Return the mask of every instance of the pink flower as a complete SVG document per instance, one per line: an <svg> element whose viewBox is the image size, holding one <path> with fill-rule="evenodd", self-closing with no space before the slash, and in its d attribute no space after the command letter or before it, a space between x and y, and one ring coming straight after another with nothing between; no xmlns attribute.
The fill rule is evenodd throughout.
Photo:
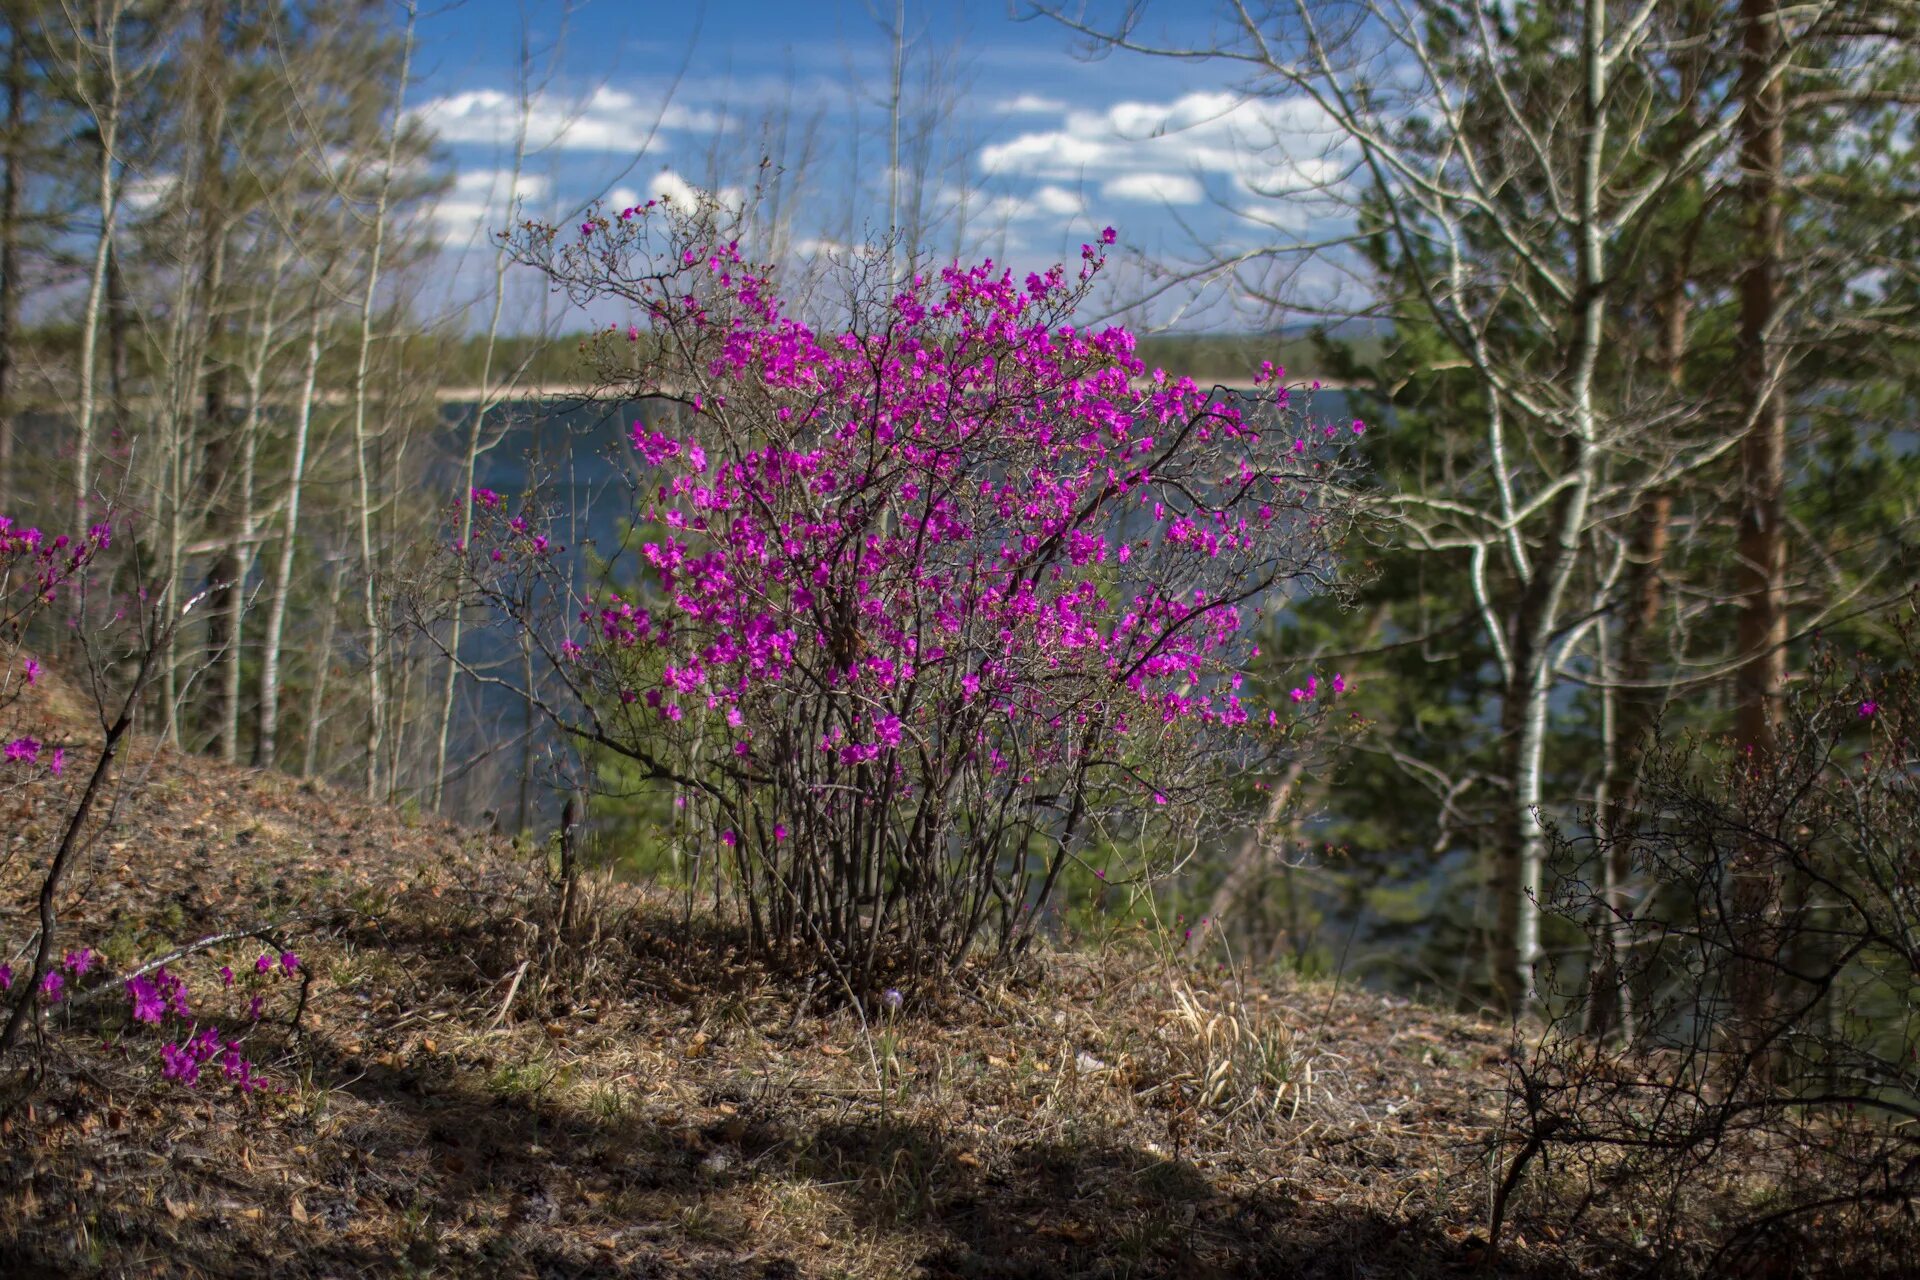
<svg viewBox="0 0 1920 1280"><path fill-rule="evenodd" d="M722 844L728 847L735 847L737 844L737 837L735 832L731 829L726 829L721 832L720 837Z"/></svg>
<svg viewBox="0 0 1920 1280"><path fill-rule="evenodd" d="M162 1046L161 1053L164 1062L163 1076L191 1087L199 1080L200 1062L189 1046L169 1043Z"/></svg>
<svg viewBox="0 0 1920 1280"><path fill-rule="evenodd" d="M42 745L37 739L23 735L8 742L4 750L4 755L7 760L31 763L37 761Z"/></svg>
<svg viewBox="0 0 1920 1280"><path fill-rule="evenodd" d="M30 685L36 684L42 671L41 665L35 658L29 657L23 663L26 682Z"/></svg>
<svg viewBox="0 0 1920 1280"><path fill-rule="evenodd" d="M165 1016L166 1006L163 996L153 983L142 975L126 980L125 989L129 999L131 1016L137 1021L157 1026Z"/></svg>
<svg viewBox="0 0 1920 1280"><path fill-rule="evenodd" d="M65 980L57 970L50 970L43 975L39 987L40 996L48 1003L57 1003L62 999Z"/></svg>
<svg viewBox="0 0 1920 1280"><path fill-rule="evenodd" d="M57 747L51 754L48 765L51 775L57 778L61 776L63 772L66 754L65 747Z"/></svg>

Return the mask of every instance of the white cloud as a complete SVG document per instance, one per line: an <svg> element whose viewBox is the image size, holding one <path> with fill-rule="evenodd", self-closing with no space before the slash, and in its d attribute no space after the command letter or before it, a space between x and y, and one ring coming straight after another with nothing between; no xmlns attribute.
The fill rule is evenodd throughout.
<svg viewBox="0 0 1920 1280"><path fill-rule="evenodd" d="M859 247L846 244L834 238L821 236L819 237L804 237L794 242L792 248L794 253L803 258L813 258L823 256L837 257L859 252Z"/></svg>
<svg viewBox="0 0 1920 1280"><path fill-rule="evenodd" d="M168 173L132 177L121 186L120 201L136 213L147 212L163 201L174 188L178 180L176 175Z"/></svg>
<svg viewBox="0 0 1920 1280"><path fill-rule="evenodd" d="M689 210L696 206L700 198L700 191L685 179L671 169L662 169L648 184L648 195Z"/></svg>
<svg viewBox="0 0 1920 1280"><path fill-rule="evenodd" d="M663 105L603 85L583 99L569 100L547 93L533 95L524 106L514 94L492 89L472 90L433 99L415 109L414 115L447 143L512 147L524 116L528 149L619 153L639 150L654 132L656 115L660 129L670 131L712 131L721 125L717 114L668 102ZM652 145L661 145L656 133Z"/></svg>
<svg viewBox="0 0 1920 1280"><path fill-rule="evenodd" d="M1145 172L1126 174L1107 181L1100 187L1103 197L1112 200L1184 205L1198 204L1205 198L1205 189L1197 179L1185 174Z"/></svg>
<svg viewBox="0 0 1920 1280"><path fill-rule="evenodd" d="M1028 92L1024 92L1011 99L1003 100L995 104L993 109L1000 114L1051 114L1066 111L1067 105L1064 101Z"/></svg>
<svg viewBox="0 0 1920 1280"><path fill-rule="evenodd" d="M516 206L544 199L550 189L547 180L535 175L521 175L509 193L510 171L499 169L478 169L459 173L448 191L442 195L432 214L442 244L485 242L496 232L505 230L515 214Z"/></svg>
<svg viewBox="0 0 1920 1280"><path fill-rule="evenodd" d="M1305 100L1250 98L1223 92L1192 92L1169 102L1122 101L1102 110L1066 109L1057 128L1032 130L981 149L977 163L988 174L1054 181L1095 180L1108 198L1193 203L1203 198L1210 179L1220 179L1242 194L1264 196L1302 194L1336 179L1341 171L1340 136L1317 107Z"/></svg>
<svg viewBox="0 0 1920 1280"><path fill-rule="evenodd" d="M1040 187L1033 195L1033 202L1039 212L1058 217L1068 217L1081 214L1084 210L1084 201L1078 193L1052 184L1048 184Z"/></svg>
<svg viewBox="0 0 1920 1280"><path fill-rule="evenodd" d="M621 205L641 205L648 199L658 199L690 212L705 197L711 197L727 209L738 209L744 201L744 193L738 188L729 186L712 193L692 183L670 168L663 168L644 183L644 193L636 193L624 188L613 194L613 203Z"/></svg>

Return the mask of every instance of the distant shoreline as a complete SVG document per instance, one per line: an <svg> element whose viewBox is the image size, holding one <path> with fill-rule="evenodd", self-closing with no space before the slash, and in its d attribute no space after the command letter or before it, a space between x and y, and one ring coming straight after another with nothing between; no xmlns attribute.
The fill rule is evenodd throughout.
<svg viewBox="0 0 1920 1280"><path fill-rule="evenodd" d="M441 404L473 403L488 400L494 403L566 400L612 400L601 389L588 385L563 385L559 386L527 387L503 391L496 390L489 396L482 387L468 386L441 387L435 393ZM1221 388L1233 392L1251 392L1257 389L1251 381L1195 378L1195 382L1202 387ZM1317 390L1346 392L1354 388L1352 383L1335 380L1320 380ZM1313 389L1313 379L1289 380L1287 387L1300 393ZM1136 380L1135 387L1142 390L1149 385L1145 380Z"/></svg>

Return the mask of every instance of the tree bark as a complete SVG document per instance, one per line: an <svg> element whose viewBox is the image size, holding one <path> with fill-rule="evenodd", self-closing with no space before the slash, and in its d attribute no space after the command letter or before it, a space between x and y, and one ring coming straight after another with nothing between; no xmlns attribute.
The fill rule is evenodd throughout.
<svg viewBox="0 0 1920 1280"><path fill-rule="evenodd" d="M1570 355L1570 436L1563 451L1573 480L1554 507L1552 540L1526 588L1513 630L1505 708L1513 802L1496 871L1496 918L1492 952L1494 989L1509 1013L1531 1009L1537 1000L1537 972L1541 956L1539 902L1544 880L1547 846L1541 811L1545 801L1545 757L1554 667L1553 643L1560 628L1564 597L1577 564L1599 461L1599 417L1595 395L1595 376L1604 334L1606 290L1605 231L1600 205L1607 130L1605 31L1607 16L1605 0L1586 0L1582 28L1583 119L1573 232L1576 244L1574 338Z"/></svg>
<svg viewBox="0 0 1920 1280"><path fill-rule="evenodd" d="M114 154L118 141L120 82L118 60L119 6L111 1L96 9L93 37L104 63L106 101L103 107L89 95L83 95L94 115L99 151L96 195L100 224L82 322L77 424L75 434L74 515L82 525L86 524L94 478L91 473L93 419L95 415L98 338L105 294L107 266L117 215L117 196L114 171ZM76 75L84 80L85 73L79 68L87 55L82 52L76 60Z"/></svg>
<svg viewBox="0 0 1920 1280"><path fill-rule="evenodd" d="M24 146L26 69L22 19L9 9L7 18L8 34L4 152L5 173L0 179L0 513L12 514L15 497L15 447L13 381L22 292L19 280L22 182L21 173Z"/></svg>
<svg viewBox="0 0 1920 1280"><path fill-rule="evenodd" d="M1784 522L1786 415L1779 344L1774 334L1779 306L1779 271L1784 249L1782 216L1785 108L1780 65L1781 36L1779 0L1742 0L1741 197L1747 218L1747 240L1740 291L1738 355L1748 423L1741 447L1736 578L1739 609L1736 635L1741 661L1736 677L1736 736L1763 770L1774 751L1786 673L1787 615L1785 593L1786 546ZM1759 1035L1773 1003L1773 956L1777 950L1781 889L1780 871L1764 851L1747 848L1735 857L1731 895L1736 953L1731 979L1734 1014L1743 1039Z"/></svg>
<svg viewBox="0 0 1920 1280"><path fill-rule="evenodd" d="M207 516L207 532L217 549L208 567L209 590L204 657L213 677L206 682L204 709L208 752L231 763L237 751L226 730L233 719L224 668L236 658L242 596L232 470L237 456L223 353L218 349L223 325L226 223L223 144L226 94L223 37L225 0L207 0L201 12L198 123L201 132L199 165L194 200L200 230L197 267L199 296L198 319L204 330L200 366L204 430L200 492Z"/></svg>
<svg viewBox="0 0 1920 1280"><path fill-rule="evenodd" d="M1616 1034L1629 1043L1634 1039L1633 996L1622 970L1621 954L1628 936L1627 913L1630 908L1631 848L1625 839L1639 795L1638 777L1662 711L1664 698L1645 686L1653 671L1651 648L1665 599L1663 574L1672 518L1673 493L1665 487L1650 489L1640 498L1627 550L1626 608L1620 624L1621 656L1614 675L1622 687L1617 698L1618 716L1610 736L1598 817L1602 848L1600 920L1595 921L1596 953L1592 962L1583 1033L1599 1041ZM1676 257L1666 276L1656 309L1660 324L1658 355L1669 388L1677 398L1683 391L1691 305L1686 291L1693 238L1690 232L1682 254Z"/></svg>
<svg viewBox="0 0 1920 1280"><path fill-rule="evenodd" d="M480 398L467 438L463 463L459 536L461 548L467 548L472 535L472 495L485 421L490 405L493 365L504 301L504 282L508 260L505 245L496 248L492 305L481 370ZM464 612L457 598L453 608L437 725L434 768L430 789L430 810L439 814L443 808L447 758L463 634ZM524 162L530 104L525 91L527 72L523 65L521 109L516 133L514 157L509 177L508 201L515 202Z"/></svg>
<svg viewBox="0 0 1920 1280"><path fill-rule="evenodd" d="M323 312L317 289L306 349L302 388L298 404L283 530L274 577L274 585L262 646L262 663L259 704L253 762L257 768L275 766L279 717L279 671L282 642L291 588L312 415L320 356Z"/></svg>
<svg viewBox="0 0 1920 1280"><path fill-rule="evenodd" d="M380 759L386 724L382 670L384 654L379 612L379 584L373 544L373 501L371 492L367 416L369 374L374 310L387 231L388 211L399 140L404 120L404 99L410 75L417 7L408 3L401 70L396 87L386 151L372 223L373 236L362 303L354 388L353 437L357 486L357 524L362 576L362 622L366 631L368 649L366 675L368 705L365 736L364 791L369 800L380 799Z"/></svg>

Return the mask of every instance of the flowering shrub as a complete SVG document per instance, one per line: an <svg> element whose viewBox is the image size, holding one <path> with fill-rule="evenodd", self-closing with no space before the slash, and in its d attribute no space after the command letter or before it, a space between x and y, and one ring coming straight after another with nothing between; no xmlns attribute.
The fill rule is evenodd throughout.
<svg viewBox="0 0 1920 1280"><path fill-rule="evenodd" d="M475 490L473 544L453 549L466 578L550 658L573 705L545 704L574 732L676 788L713 832L757 942L808 949L860 984L882 963L922 970L956 963L986 937L1004 958L1026 942L1035 912L1089 841L1120 841L1172 855L1218 812L1223 782L1277 747L1317 698L1255 706L1242 677L1263 615L1296 593L1329 587L1350 505L1338 449L1362 424L1309 427L1269 366L1249 399L1143 369L1126 329L1073 323L1104 259L1088 245L1076 274L1059 267L1020 280L989 262L891 282L878 255L846 275L844 308L831 327L806 324L781 299L772 269L747 262L704 215L657 208L591 218L573 235L527 225L513 247L579 301L622 299L646 322L604 334L596 356L626 395L658 406L630 431L635 458L649 476L633 511L646 580L635 592L566 598L536 504Z"/></svg>

